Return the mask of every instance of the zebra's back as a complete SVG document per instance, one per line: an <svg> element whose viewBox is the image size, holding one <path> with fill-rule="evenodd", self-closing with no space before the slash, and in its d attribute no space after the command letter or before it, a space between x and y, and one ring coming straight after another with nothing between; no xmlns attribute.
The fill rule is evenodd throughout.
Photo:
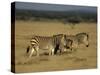
<svg viewBox="0 0 100 75"><path fill-rule="evenodd" d="M34 36L34 37L32 37L31 41L32 41L31 43L33 42L33 44L35 44L39 46L39 48L41 48L41 49L48 49L49 46L51 46L51 45L54 46L54 38L53 37L49 37L49 36ZM34 43L35 40L35 43ZM33 40L33 41L32 40Z"/></svg>

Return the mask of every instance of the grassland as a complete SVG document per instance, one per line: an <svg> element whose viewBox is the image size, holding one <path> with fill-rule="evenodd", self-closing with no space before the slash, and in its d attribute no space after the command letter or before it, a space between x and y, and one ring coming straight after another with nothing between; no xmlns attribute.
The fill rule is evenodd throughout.
<svg viewBox="0 0 100 75"><path fill-rule="evenodd" d="M36 72L49 71L66 70L84 69L96 68L97 66L97 29L96 31L97 26L96 23L80 23L78 24L72 29L70 25L68 24L64 24L60 22L54 21L47 21L49 22L41 21L16 21L15 26L16 27L15 32L15 64L15 68L17 73L24 72ZM44 36L50 36L54 34L57 34L62 33L68 35L72 35L80 32L85 32L89 34L89 40L90 46L88 48L84 46L80 46L77 50L76 52L69 53L67 52L61 55L50 56L46 55L41 55L40 57L32 56L32 58L28 60L26 59L28 58L26 54L26 49L29 43L30 43L29 41L33 34Z"/></svg>

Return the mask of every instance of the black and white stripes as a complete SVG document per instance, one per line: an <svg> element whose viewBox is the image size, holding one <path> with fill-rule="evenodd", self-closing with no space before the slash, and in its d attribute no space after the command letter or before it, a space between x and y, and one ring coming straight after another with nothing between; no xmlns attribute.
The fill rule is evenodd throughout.
<svg viewBox="0 0 100 75"><path fill-rule="evenodd" d="M39 51L42 50L48 50L49 54L49 55L53 55L57 53L58 49L59 50L61 54L63 50L64 51L66 49L70 49L71 50L75 48L76 47L77 48L79 44L83 44L86 45L87 48L89 45L89 35L86 33L79 33L75 35L71 35L59 34L51 36L35 36L37 35L32 36L31 41L30 39L30 44L27 48L27 52L28 54L30 50L29 58L30 57L33 55L34 51L36 51L36 55L39 56Z"/></svg>
<svg viewBox="0 0 100 75"><path fill-rule="evenodd" d="M72 48L73 49L77 49L80 44L82 44L86 46L87 48L89 45L89 35L86 33L78 33L75 35L66 35L66 39L69 39L73 41L72 46L71 44Z"/></svg>
<svg viewBox="0 0 100 75"><path fill-rule="evenodd" d="M61 42L63 46L65 43L64 39L64 35L62 34L59 35L49 36L50 37L44 36L33 36L31 40L30 41L30 46L29 45L27 49L27 54L29 52L29 48L31 47L31 52L29 56L30 58L35 50L37 54L38 57L39 55L39 51L40 49L45 50L47 49L49 51L49 55L54 55L54 51L56 47L58 44L61 45Z"/></svg>

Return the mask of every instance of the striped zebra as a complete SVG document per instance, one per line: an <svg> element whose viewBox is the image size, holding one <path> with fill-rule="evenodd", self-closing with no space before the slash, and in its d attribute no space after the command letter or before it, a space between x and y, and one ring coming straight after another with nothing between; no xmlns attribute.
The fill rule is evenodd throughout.
<svg viewBox="0 0 100 75"><path fill-rule="evenodd" d="M70 48L68 48L72 50L73 49L77 49L80 44L82 44L86 46L87 48L89 45L89 35L86 33L79 33L75 35L66 35L66 39L69 39L73 41L73 42Z"/></svg>
<svg viewBox="0 0 100 75"><path fill-rule="evenodd" d="M72 41L70 45L68 45L70 46L66 48L69 49L72 51L73 49L77 49L78 45L78 42L76 37L74 36L76 35L66 35L65 39L66 37L66 40L69 39Z"/></svg>
<svg viewBox="0 0 100 75"><path fill-rule="evenodd" d="M56 34L58 35L53 35L53 36L55 40L54 41L56 44L55 51L54 49L54 54L58 54L57 53L59 50L60 54L67 49L71 47L73 41L69 39L66 39L66 35L64 34ZM63 35L63 39L65 40L61 40L61 39Z"/></svg>
<svg viewBox="0 0 100 75"><path fill-rule="evenodd" d="M76 34L75 38L76 36L77 40L79 45L82 44L84 44L87 48L89 45L89 35L86 33L79 33L77 34Z"/></svg>
<svg viewBox="0 0 100 75"><path fill-rule="evenodd" d="M54 52L57 46L57 45L62 46L66 45L66 42L63 34L58 34L60 35L49 36L51 37L43 36L33 36L31 40L30 41L30 46L27 47L27 52L28 54L29 50L31 50L29 57L31 57L32 56L34 51L36 51L37 56L39 56L39 51L40 49L44 50L48 50L49 51L49 55L54 55ZM57 36L57 37L56 38L56 36ZM32 49L30 49L30 48L31 48Z"/></svg>

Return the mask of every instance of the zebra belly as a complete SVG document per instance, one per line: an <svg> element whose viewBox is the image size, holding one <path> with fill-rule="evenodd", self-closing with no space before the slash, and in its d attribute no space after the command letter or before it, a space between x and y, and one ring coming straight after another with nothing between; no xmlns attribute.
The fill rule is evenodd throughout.
<svg viewBox="0 0 100 75"><path fill-rule="evenodd" d="M51 42L44 42L39 44L39 49L48 50L48 49L52 49L53 45Z"/></svg>

